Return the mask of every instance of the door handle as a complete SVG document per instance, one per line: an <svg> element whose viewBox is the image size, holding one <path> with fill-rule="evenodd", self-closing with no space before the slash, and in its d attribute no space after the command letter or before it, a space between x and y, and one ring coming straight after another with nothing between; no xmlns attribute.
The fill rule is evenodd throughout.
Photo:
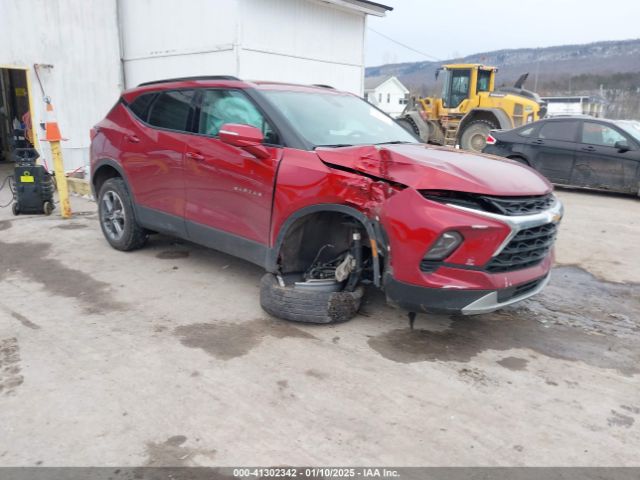
<svg viewBox="0 0 640 480"><path fill-rule="evenodd" d="M206 159L205 158L202 154L195 152L193 152L189 151L191 152L186 152L185 156L188 158L198 161L203 161Z"/></svg>
<svg viewBox="0 0 640 480"><path fill-rule="evenodd" d="M589 147L585 147L581 148L582 151L591 152L595 152L596 150L596 148L592 146L587 146Z"/></svg>
<svg viewBox="0 0 640 480"><path fill-rule="evenodd" d="M538 139L533 141L532 142L532 143L538 145L542 145L544 144L544 140Z"/></svg>
<svg viewBox="0 0 640 480"><path fill-rule="evenodd" d="M140 141L139 137L138 137L135 135L126 135L125 137L129 143L139 143Z"/></svg>

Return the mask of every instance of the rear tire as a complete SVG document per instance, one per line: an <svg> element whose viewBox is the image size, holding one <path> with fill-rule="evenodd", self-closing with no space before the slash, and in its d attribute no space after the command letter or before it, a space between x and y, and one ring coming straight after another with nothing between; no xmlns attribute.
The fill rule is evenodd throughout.
<svg viewBox="0 0 640 480"><path fill-rule="evenodd" d="M132 200L125 183L122 178L116 177L106 180L100 189L98 196L98 209L101 229L106 239L113 248L123 251L129 251L141 248L146 242L148 238L148 232L137 223L134 212Z"/></svg>
<svg viewBox="0 0 640 480"><path fill-rule="evenodd" d="M19 206L17 202L14 202L12 206L12 212L14 216L16 216L20 214L20 210Z"/></svg>
<svg viewBox="0 0 640 480"><path fill-rule="evenodd" d="M54 209L54 205L50 202L49 201L45 201L43 204L43 213L48 216L52 213Z"/></svg>
<svg viewBox="0 0 640 480"><path fill-rule="evenodd" d="M475 120L466 125L460 138L460 145L463 149L475 152L480 153L486 145L486 140L487 136L492 129L499 128L494 123L484 120Z"/></svg>
<svg viewBox="0 0 640 480"><path fill-rule="evenodd" d="M282 287L275 275L268 273L261 278L260 302L263 309L268 313L279 318L291 321L318 324L327 324L345 322L355 316L360 306L364 291L361 285L353 292L342 291L338 292L313 291L298 289L291 286Z"/></svg>
<svg viewBox="0 0 640 480"><path fill-rule="evenodd" d="M419 130L411 120L404 118L400 118L402 119L397 119L396 122L403 128L410 133L420 136L420 134Z"/></svg>

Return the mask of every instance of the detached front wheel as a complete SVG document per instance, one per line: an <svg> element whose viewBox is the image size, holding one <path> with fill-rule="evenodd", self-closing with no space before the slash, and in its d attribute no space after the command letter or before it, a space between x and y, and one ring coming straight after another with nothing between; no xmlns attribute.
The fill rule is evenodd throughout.
<svg viewBox="0 0 640 480"><path fill-rule="evenodd" d="M300 289L291 284L282 286L275 275L268 273L263 276L261 281L260 300L262 308L268 313L276 317L291 321L318 324L327 324L345 322L355 316L360 307L364 291L362 286L357 286L353 292L343 291L334 292L310 289Z"/></svg>

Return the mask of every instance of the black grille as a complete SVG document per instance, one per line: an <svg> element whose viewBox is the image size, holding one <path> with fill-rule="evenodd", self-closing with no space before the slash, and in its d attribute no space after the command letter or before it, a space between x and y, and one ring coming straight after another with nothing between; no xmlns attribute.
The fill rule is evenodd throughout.
<svg viewBox="0 0 640 480"><path fill-rule="evenodd" d="M460 206L508 216L528 215L542 212L552 206L555 202L554 196L550 193L545 195L531 196L508 197L496 196L450 191L436 191L430 190L421 192L424 197L430 200L442 203L448 203Z"/></svg>
<svg viewBox="0 0 640 480"><path fill-rule="evenodd" d="M504 215L513 216L533 214L541 212L552 206L555 200L552 194L540 196L516 197L503 197L483 196L484 199L491 204Z"/></svg>
<svg viewBox="0 0 640 480"><path fill-rule="evenodd" d="M495 273L525 269L539 264L548 254L554 243L557 227L555 223L550 223L541 226L533 227L521 230L515 235L498 256L494 258L486 265L485 269L490 272Z"/></svg>
<svg viewBox="0 0 640 480"><path fill-rule="evenodd" d="M542 277L535 280L531 281L512 287L504 289L498 291L498 302L504 302L510 300L510 299L519 297L537 288L542 282L546 277Z"/></svg>

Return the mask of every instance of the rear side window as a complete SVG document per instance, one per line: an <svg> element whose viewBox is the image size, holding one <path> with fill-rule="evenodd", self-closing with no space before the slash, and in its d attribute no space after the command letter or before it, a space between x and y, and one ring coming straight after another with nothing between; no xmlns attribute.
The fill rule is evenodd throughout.
<svg viewBox="0 0 640 480"><path fill-rule="evenodd" d="M156 97L157 93L149 93L147 94L143 94L139 96L129 105L129 109L140 119L146 122L149 108L153 101Z"/></svg>
<svg viewBox="0 0 640 480"><path fill-rule="evenodd" d="M194 114L194 110L192 102L194 95L194 90L182 90L178 91L168 91L160 94L151 106L148 119L148 123L155 127L164 128L179 131L190 131L190 127Z"/></svg>
<svg viewBox="0 0 640 480"><path fill-rule="evenodd" d="M518 135L525 137L530 137L535 129L537 127L533 126L531 126L520 130L520 131L516 132L518 133Z"/></svg>
<svg viewBox="0 0 640 480"><path fill-rule="evenodd" d="M559 121L555 122L551 121L544 124L541 129L538 136L542 139L566 141L569 142L575 142L578 128L578 122L574 121Z"/></svg>

